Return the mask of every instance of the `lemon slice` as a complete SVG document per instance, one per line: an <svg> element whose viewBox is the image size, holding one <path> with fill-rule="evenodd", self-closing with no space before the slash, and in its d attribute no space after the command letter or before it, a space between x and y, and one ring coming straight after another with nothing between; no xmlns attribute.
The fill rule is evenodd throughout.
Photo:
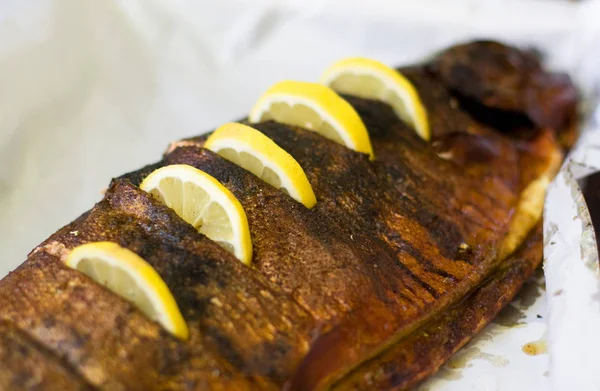
<svg viewBox="0 0 600 391"><path fill-rule="evenodd" d="M251 111L248 120L253 123L270 120L290 125L299 126L316 132L353 150L367 154L373 159L373 152L368 133L361 119L351 105L329 88L320 84L294 81L284 81L274 85L260 98Z"/></svg>
<svg viewBox="0 0 600 391"><path fill-rule="evenodd" d="M149 318L161 324L164 328L177 337L184 340L188 338L189 332L187 325L168 287L156 271L143 259L133 252L112 242L93 242L79 246L72 250L66 261L66 265L83 273L134 304Z"/></svg>
<svg viewBox="0 0 600 391"><path fill-rule="evenodd" d="M399 72L375 60L364 58L348 58L337 62L327 69L321 78L321 82L339 93L357 96L363 98L377 100L387 103L392 107L397 116L414 128L420 137L427 141L430 139L430 130L426 111L416 90L410 81Z"/></svg>
<svg viewBox="0 0 600 391"><path fill-rule="evenodd" d="M316 198L311 185L302 168L294 158L269 138L254 128L238 123L228 123L218 128L207 140L204 147L213 151L230 161L249 171L274 187L280 189L308 208L312 208L316 203Z"/></svg>
<svg viewBox="0 0 600 391"><path fill-rule="evenodd" d="M179 216L209 238L234 255L245 264L250 265L252 254L252 246L247 218L242 206L232 193L214 178L208 174L189 165L170 165L155 170L141 183L140 188L175 211Z"/></svg>

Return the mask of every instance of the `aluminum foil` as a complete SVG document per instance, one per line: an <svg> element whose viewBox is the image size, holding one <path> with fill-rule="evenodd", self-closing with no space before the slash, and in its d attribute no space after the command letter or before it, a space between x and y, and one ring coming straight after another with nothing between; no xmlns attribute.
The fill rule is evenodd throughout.
<svg viewBox="0 0 600 391"><path fill-rule="evenodd" d="M590 115L581 138L573 152L566 161L556 179L549 188L544 213L544 269L546 277L548 312L548 345L550 357L550 375L552 390L564 390L571 389L584 391L600 390L600 375L594 357L600 348L600 270L597 245L593 226L579 183L584 183L585 177L600 170L600 108Z"/></svg>

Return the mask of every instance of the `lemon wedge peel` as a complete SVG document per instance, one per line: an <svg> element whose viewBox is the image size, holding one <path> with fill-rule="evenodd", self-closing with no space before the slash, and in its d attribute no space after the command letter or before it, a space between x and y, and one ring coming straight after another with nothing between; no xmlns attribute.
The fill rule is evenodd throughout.
<svg viewBox="0 0 600 391"><path fill-rule="evenodd" d="M358 152L368 154L372 160L374 156L369 136L366 128L360 117L353 107L330 88L321 84L288 80L277 83L268 89L259 99L249 114L248 120L252 123L256 123L270 119L289 125L299 126L319 133ZM321 119L321 123L303 122L297 119L291 119L292 115L272 115L270 110L274 104L286 104L289 108L288 113L293 111L295 107L302 107L307 108L316 114ZM323 127L326 123L337 134L332 138L323 132Z"/></svg>
<svg viewBox="0 0 600 391"><path fill-rule="evenodd" d="M72 250L66 260L66 265L82 272L97 282L105 286L110 290L131 301L146 315L159 323L167 330L179 339L187 340L189 336L189 329L169 288L153 267L135 253L112 242L91 242L77 247ZM123 287L121 291L112 285L105 275L99 282L98 268L102 263L113 269L108 276L115 277L114 269L118 268L129 276L135 283L152 306L152 310L141 306L130 298L122 291L131 290L130 286ZM92 265L84 265L85 260L91 261ZM81 270L91 266L91 270Z"/></svg>
<svg viewBox="0 0 600 391"><path fill-rule="evenodd" d="M183 219L195 227L198 231L217 243L233 254L242 262L247 265L251 265L252 255L252 244L247 216L239 200L224 186L216 179L203 171L189 165L181 164L176 164L159 168L146 177L140 185L141 189L147 192L173 210ZM192 191L206 195L209 200L202 200L196 195L186 196L185 190L187 184L192 185ZM165 181L180 182L180 186L171 183L171 191L181 191L180 197L176 194L170 196L164 192L167 185ZM223 220L222 216L214 217L214 212L211 216L211 208L216 210L221 214L225 213L227 221ZM222 226L231 231L223 231ZM205 219L207 213L209 218Z"/></svg>
<svg viewBox="0 0 600 391"><path fill-rule="evenodd" d="M321 77L321 83L329 86L340 93L352 95L363 98L383 101L392 107L397 116L414 128L418 135L428 142L431 136L427 112L416 89L410 81L398 71L378 61L366 58L353 57L340 60L327 69ZM382 82L382 88L378 91L365 89L361 90L355 80L346 79L347 83L342 82L342 77L370 77ZM394 98L399 97L399 101Z"/></svg>
<svg viewBox="0 0 600 391"><path fill-rule="evenodd" d="M220 155L247 170L277 188L283 189L293 198L308 208L312 208L316 203L316 198L311 185L304 171L298 162L288 153L280 147L276 143L256 129L240 123L227 123L216 130L208 137L204 147ZM244 153L257 159L260 164L251 164L255 161L247 158L244 162L240 155ZM266 169L275 175L261 175Z"/></svg>

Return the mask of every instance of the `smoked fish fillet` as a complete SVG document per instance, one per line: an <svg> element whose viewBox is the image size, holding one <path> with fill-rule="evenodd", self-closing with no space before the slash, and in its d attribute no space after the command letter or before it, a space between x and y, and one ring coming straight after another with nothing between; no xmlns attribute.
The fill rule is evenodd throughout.
<svg viewBox="0 0 600 391"><path fill-rule="evenodd" d="M541 213L545 190L577 136L577 93L567 75L544 72L535 53L488 41L477 41L448 48L423 64L399 68L417 90L428 113L433 140L425 142L384 103L343 95L359 114L369 133L376 157L375 161L306 129L269 121L252 125L295 158L305 171L319 202L310 210L254 175L203 147L206 135L172 143L160 161L112 180L103 200L34 249L24 263L0 282L0 389L123 390L407 390L434 373L507 305L542 260ZM215 177L237 197L247 214L254 250L252 267L247 267L138 187L143 179L156 168L173 164L189 164ZM133 305L63 263L72 248L93 241L112 241L135 252L155 268L172 292L191 331L188 341L178 340L142 314Z"/></svg>

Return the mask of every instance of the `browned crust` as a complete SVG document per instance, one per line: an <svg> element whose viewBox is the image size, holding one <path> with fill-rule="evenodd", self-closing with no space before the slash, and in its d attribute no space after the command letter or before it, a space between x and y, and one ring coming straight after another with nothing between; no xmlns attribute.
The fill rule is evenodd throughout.
<svg viewBox="0 0 600 391"><path fill-rule="evenodd" d="M278 389L306 352L311 336L314 320L277 288L188 225L174 213L128 182L116 181L109 189L106 198L74 222L60 230L35 250L26 262L0 282L0 317L27 331L34 340L75 369L93 386L108 389L146 390L183 389L188 385L202 389L230 390L265 389ZM190 328L190 339L186 344L171 336L126 301L95 283L82 274L63 265L61 261L71 248L83 243L106 240L115 242L139 254L153 266L170 288Z"/></svg>
<svg viewBox="0 0 600 391"><path fill-rule="evenodd" d="M0 389L17 391L34 390L89 391L93 389L70 367L20 330L6 322L0 322Z"/></svg>
<svg viewBox="0 0 600 391"><path fill-rule="evenodd" d="M334 386L332 390L407 390L434 373L455 353L487 325L514 297L540 264L542 259L542 226L540 222L519 249L504 262L483 285L479 287L460 303L412 334L404 340L363 365Z"/></svg>
<svg viewBox="0 0 600 391"><path fill-rule="evenodd" d="M576 136L575 124L578 94L569 76L561 73L550 73L543 70L539 60L533 51L524 51L492 41L480 41L455 46L443 52L428 66L440 79L443 83L460 96L482 106L502 111L506 115L524 116L538 127L553 129L564 147L571 148Z"/></svg>
<svg viewBox="0 0 600 391"><path fill-rule="evenodd" d="M318 203L311 211L232 163L201 147L205 136L173 144L162 160L114 181L102 202L34 250L25 264L0 282L0 318L10 322L67 363L93 386L112 389L273 389L314 390L334 386L339 389L405 388L434 372L447 358L481 329L514 294L539 261L540 227L512 258L504 259L519 245L537 220L545 185L561 158L556 134L571 126L542 110L531 112L536 105L564 108L570 114L569 82L563 95L559 86L535 67L537 81L526 88L534 89L535 105L514 100L521 82L513 82L514 73L496 69L487 60L475 61L471 52L490 51L489 58L518 55L502 46L478 43L448 51L430 65L402 70L417 87L432 120L433 147L419 138L382 103L347 97L368 127L377 157L376 161L302 129L269 122L255 126L298 160L317 194ZM254 269L247 268L136 187L150 171L167 164L190 164L214 176L235 194L248 214L254 248ZM174 339L128 303L60 263L75 245L98 240L111 240L138 253L156 269L173 292L190 327L191 339L186 343ZM470 66L492 93L460 89L450 68ZM495 91L488 78L515 91ZM562 129L540 128L539 124L551 122Z"/></svg>

